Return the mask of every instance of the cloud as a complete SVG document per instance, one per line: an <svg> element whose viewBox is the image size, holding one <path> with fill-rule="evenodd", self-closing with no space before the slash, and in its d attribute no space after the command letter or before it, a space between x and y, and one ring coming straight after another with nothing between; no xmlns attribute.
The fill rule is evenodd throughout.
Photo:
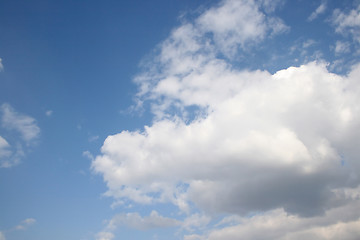
<svg viewBox="0 0 360 240"><path fill-rule="evenodd" d="M97 240L105 240L114 238L113 232L117 230L118 228L122 227L126 227L134 229L143 231L151 229L162 228L167 228L171 227L180 226L181 222L175 219L162 216L156 211L152 211L149 216L142 217L139 213L135 212L129 213L124 213L115 215L108 223L104 230L97 234Z"/></svg>
<svg viewBox="0 0 360 240"><path fill-rule="evenodd" d="M36 220L33 218L29 218L24 220L20 223L20 224L10 229L6 230L4 230L8 232L13 231L26 230L28 227L36 223ZM0 240L6 240L5 236L4 231L0 231Z"/></svg>
<svg viewBox="0 0 360 240"><path fill-rule="evenodd" d="M360 5L359 5L355 8L348 12L344 12L338 9L337 9L333 12L332 21L333 26L334 24L335 30L336 32L345 35L350 35L353 39L359 43L360 43Z"/></svg>
<svg viewBox="0 0 360 240"><path fill-rule="evenodd" d="M31 117L21 114L17 112L8 104L5 103L0 106L1 120L1 126L7 131L14 131L21 136L13 135L15 134L10 134L14 142L10 144L4 137L0 136L0 168L9 168L18 165L23 157L25 157L24 146L24 142L27 147L33 143L38 137L41 129L37 125L35 120Z"/></svg>
<svg viewBox="0 0 360 240"><path fill-rule="evenodd" d="M228 56L231 56L237 52L235 48L240 47L245 49L248 45L262 41L269 32L278 33L284 32L288 29L279 18L268 17L261 12L256 1L248 0L228 0L221 2L220 6L214 7L208 10L197 19L197 24L201 31L213 34L216 46L224 53Z"/></svg>
<svg viewBox="0 0 360 240"><path fill-rule="evenodd" d="M22 158L25 157L25 154L22 148L21 144L18 144L14 147L10 148L10 147L5 150L1 150L0 151L4 151L2 152L5 153L5 156L0 157L0 168L10 168L20 164Z"/></svg>
<svg viewBox="0 0 360 240"><path fill-rule="evenodd" d="M9 149L10 145L8 143L4 138L0 136L0 159L4 157L9 157L11 155L11 151Z"/></svg>
<svg viewBox="0 0 360 240"><path fill-rule="evenodd" d="M284 0L275 0L271 1L265 0L259 0L257 1L261 7L262 8L263 8L266 13L273 13L276 9L280 8L284 5L286 1Z"/></svg>
<svg viewBox="0 0 360 240"><path fill-rule="evenodd" d="M20 144L16 144L15 146L11 146L4 138L0 136L0 168L9 168L15 166L19 164L21 159L25 156L22 145Z"/></svg>
<svg viewBox="0 0 360 240"><path fill-rule="evenodd" d="M36 223L36 220L32 218L28 218L28 219L23 220L20 224L15 227L16 230L24 230L28 228L30 226Z"/></svg>
<svg viewBox="0 0 360 240"><path fill-rule="evenodd" d="M308 18L307 20L310 21L312 21L316 19L319 15L324 13L327 7L327 5L326 1L323 1L317 9L313 12L312 13Z"/></svg>
<svg viewBox="0 0 360 240"><path fill-rule="evenodd" d="M18 132L21 136L23 140L29 143L31 141L37 138L40 132L40 128L36 125L36 120L31 117L21 114L17 112L8 104L5 103L1 105L0 110L2 113L2 119L1 119L3 127L9 130L14 130Z"/></svg>
<svg viewBox="0 0 360 240"><path fill-rule="evenodd" d="M239 220L239 223L234 226L226 227L211 231L207 236L201 236L205 239L212 240L257 239L264 239L264 235L269 240L277 239L284 240L310 239L319 240L328 239L326 240L345 239L354 240L359 238L360 234L359 225L360 227L360 220L356 209L358 208L359 204L359 195L358 195L357 199L352 199L348 205L330 210L326 214L326 215L308 218L299 218L299 217L286 214L282 209L278 209L262 214L257 215L250 218L243 218ZM357 195L359 193L359 189L357 189Z"/></svg>
<svg viewBox="0 0 360 240"><path fill-rule="evenodd" d="M161 216L156 211L152 211L149 216L142 217L137 213L133 213L119 214L112 218L109 223L108 226L109 229L115 229L121 226L125 226L131 228L139 230L146 230L156 228L163 228L172 227L180 225L180 222L174 219Z"/></svg>
<svg viewBox="0 0 360 240"><path fill-rule="evenodd" d="M101 232L96 235L96 240L111 240L115 237L113 233L109 232Z"/></svg>
<svg viewBox="0 0 360 240"><path fill-rule="evenodd" d="M94 160L94 156L90 153L92 152L86 151L84 151L82 155L87 158L91 160Z"/></svg>
<svg viewBox="0 0 360 240"><path fill-rule="evenodd" d="M183 239L186 240L204 240L205 238L197 234L192 234L190 235L185 235Z"/></svg>
<svg viewBox="0 0 360 240"><path fill-rule="evenodd" d="M203 229L210 223L211 219L210 217L202 214L196 213L190 216L185 219L184 220L182 224L182 228L190 232L200 229Z"/></svg>
<svg viewBox="0 0 360 240"><path fill-rule="evenodd" d="M2 63L2 59L0 57L0 73L4 68Z"/></svg>
<svg viewBox="0 0 360 240"><path fill-rule="evenodd" d="M99 139L99 136L97 135L93 136L90 136L88 139L89 142L93 142Z"/></svg>
<svg viewBox="0 0 360 240"><path fill-rule="evenodd" d="M269 17L262 12L258 1L223 1L218 5L205 11L192 22L186 22L174 30L166 40L160 44L152 60L143 63L143 71L133 80L138 84L137 105L149 104L154 117L152 124L139 131L124 131L107 137L101 149L101 153L92 160L92 170L103 176L108 188L106 195L117 201L125 201L145 205L171 203L186 215L179 226L189 232L195 229L205 229L209 234L188 234L183 239L238 239L240 235L245 239L257 239L262 231L269 233L269 239L286 239L287 234L295 234L290 239L307 235L316 236L324 229L352 229L360 215L351 209L359 202L347 192L358 193L360 165L357 160L360 153L355 143L360 141L358 131L360 123L360 114L358 106L360 91L358 84L360 65L355 65L347 76L330 73L324 61L309 62L298 67L288 67L272 74L264 70L239 69L233 62L234 55L241 55L275 33L283 32L286 28L281 19ZM146 219L135 213L119 215L120 225L135 219L135 224L144 223ZM213 229L208 216L224 216ZM273 21L279 22L281 31L274 28ZM308 41L306 48L315 43ZM339 209L346 211L345 217Z"/></svg>
<svg viewBox="0 0 360 240"><path fill-rule="evenodd" d="M309 39L305 41L302 43L302 48L306 48L305 49L310 47L316 44L317 42L316 41L312 39Z"/></svg>
<svg viewBox="0 0 360 240"><path fill-rule="evenodd" d="M350 44L348 42L336 41L336 44L334 50L336 55L337 54L341 54L350 52Z"/></svg>
<svg viewBox="0 0 360 240"><path fill-rule="evenodd" d="M49 117L52 116L53 112L52 110L49 110L45 112L45 115Z"/></svg>
<svg viewBox="0 0 360 240"><path fill-rule="evenodd" d="M356 67L348 79L329 73L323 64L311 63L297 68L290 68L271 75L265 72L229 72L225 70L219 75L209 74L207 89L198 88L184 98L180 93L177 100L189 105L197 104L201 95L200 104L207 104L212 108L206 115L187 124L179 118L158 120L142 132L124 132L108 137L102 148L102 154L93 161L93 169L102 174L109 187L108 195L118 198L126 197L136 202L147 203L169 201L183 207L191 200L201 208L209 211L245 214L254 211L265 211L280 207L293 214L306 215L320 214L332 206L331 186L347 186L351 174L355 174L359 166L356 160L356 149L349 146L359 138L351 133L356 130L359 119L355 100L359 91L351 87L356 81L355 72L359 72L360 67ZM340 163L343 157L352 165L352 169L343 168ZM228 84L225 89L218 89L217 81ZM201 77L195 75L190 82L196 84L196 80L203 81ZM184 78L185 83L179 88L188 88L187 82ZM154 192L161 194L157 198L151 197ZM217 101L213 101L212 96L217 96ZM178 183L187 184L185 188ZM172 93L162 92L165 96ZM358 180L351 184L359 184Z"/></svg>

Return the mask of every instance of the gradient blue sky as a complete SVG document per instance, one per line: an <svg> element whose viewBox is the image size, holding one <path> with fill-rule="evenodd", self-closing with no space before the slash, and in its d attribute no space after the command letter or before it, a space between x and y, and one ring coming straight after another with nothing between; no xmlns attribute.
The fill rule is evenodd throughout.
<svg viewBox="0 0 360 240"><path fill-rule="evenodd" d="M360 111L358 107L360 92L360 2L355 0L272 0L209 0L99 1L5 0L0 3L0 240L43 239L105 240L118 239L171 239L200 240L261 239L260 231L271 239L360 239L360 187L359 141Z"/></svg>

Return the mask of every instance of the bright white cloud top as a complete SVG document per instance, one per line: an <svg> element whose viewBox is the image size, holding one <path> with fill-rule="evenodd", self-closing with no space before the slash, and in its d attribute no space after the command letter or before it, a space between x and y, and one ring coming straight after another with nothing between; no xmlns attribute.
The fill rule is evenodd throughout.
<svg viewBox="0 0 360 240"><path fill-rule="evenodd" d="M183 239L224 239L290 239L358 239L360 235L359 149L360 103L360 65L353 65L350 72L344 76L330 72L325 61L311 61L300 66L280 69L273 74L265 70L249 70L235 66L231 60L260 45L266 39L290 30L286 23L265 9L275 9L275 5L269 6L268 2L247 0L238 1L227 0L205 11L193 21L187 21L173 31L167 39L160 44L154 58L145 64L144 71L134 79L139 87L137 102L138 107L150 103L154 118L152 125L138 131L125 131L107 137L98 156L92 162L93 171L103 176L108 188L106 195L114 198L118 204L127 202L154 207L169 203L177 207L181 217L161 216L156 210L149 216L142 217L137 213L126 213L114 217L104 231L98 234L98 239L115 239L116 225L125 225L140 229L155 226L179 226L184 232ZM336 10L333 15L334 30L344 35L347 31L357 42L359 33L358 8L347 13ZM323 2L308 19L313 20L326 9ZM338 43L336 53L344 52L346 48Z"/></svg>
<svg viewBox="0 0 360 240"><path fill-rule="evenodd" d="M74 1L36 0L32 1L6 0L0 3L0 240L61 240L65 239L94 240L142 239L157 240L301 240L360 240L360 235L360 4L359 0L213 0L205 1L183 0L144 0Z"/></svg>

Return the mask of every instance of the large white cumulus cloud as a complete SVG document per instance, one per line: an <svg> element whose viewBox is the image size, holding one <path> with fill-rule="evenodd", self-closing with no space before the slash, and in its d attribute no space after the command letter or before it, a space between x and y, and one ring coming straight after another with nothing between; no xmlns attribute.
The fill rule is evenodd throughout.
<svg viewBox="0 0 360 240"><path fill-rule="evenodd" d="M151 126L147 126L143 132L124 132L108 137L102 148L103 155L97 157L93 163L94 170L103 174L109 188L108 194L118 198L126 197L141 203L151 203L157 201L172 201L180 207L186 207L187 200L194 202L201 208L217 212L244 213L274 209L280 207L291 213L306 215L318 214L338 203L332 190L341 187L356 187L359 183L357 172L359 168L356 142L358 142L359 109L357 105L359 92L353 85L357 80L351 77L341 77L328 72L323 64L311 63L300 67L283 70L273 75L265 72L225 72L224 77L232 74L227 96L215 103L206 115L187 124L179 118L158 120ZM156 199L153 193L161 193ZM216 81L221 80L220 74Z"/></svg>
<svg viewBox="0 0 360 240"><path fill-rule="evenodd" d="M150 102L155 117L152 125L138 131L126 131L110 136L106 139L99 155L92 162L92 169L103 176L108 188L107 195L121 202L124 198L140 204L172 203L185 213L193 215L195 209L209 215L228 214L242 223L231 227L225 225L202 236L194 234L185 236L185 239L239 239L239 235L246 239L262 239L256 235L259 231L272 232L268 239L298 239L309 236L313 239L337 239L333 237L321 235L323 231L329 232L342 229L336 236L346 236L347 230L355 229L359 223L359 214L353 211L359 206L359 141L360 110L358 106L360 91L358 80L360 75L360 65L354 67L346 77L329 72L325 62L312 62L299 66L280 70L273 74L263 70L241 70L231 65L232 53L241 54L245 47L250 48L264 39L287 29L280 19L266 15L261 10L263 1L234 1L228 0L206 11L191 23L185 23L173 31L169 37L161 44L157 55L134 80L139 86L138 103ZM351 212L350 216L339 216L340 210ZM347 239L352 239L359 234L355 231ZM229 19L235 19L235 24L228 24Z"/></svg>

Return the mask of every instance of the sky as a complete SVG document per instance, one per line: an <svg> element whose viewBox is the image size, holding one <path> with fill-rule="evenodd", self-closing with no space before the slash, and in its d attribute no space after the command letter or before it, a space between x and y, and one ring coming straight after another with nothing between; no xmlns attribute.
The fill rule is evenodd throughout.
<svg viewBox="0 0 360 240"><path fill-rule="evenodd" d="M61 240L65 239L84 240L221 240L249 239L286 240L310 239L319 240L360 240L360 107L360 0L203 0L103 1L3 0L0 6L0 240Z"/></svg>

